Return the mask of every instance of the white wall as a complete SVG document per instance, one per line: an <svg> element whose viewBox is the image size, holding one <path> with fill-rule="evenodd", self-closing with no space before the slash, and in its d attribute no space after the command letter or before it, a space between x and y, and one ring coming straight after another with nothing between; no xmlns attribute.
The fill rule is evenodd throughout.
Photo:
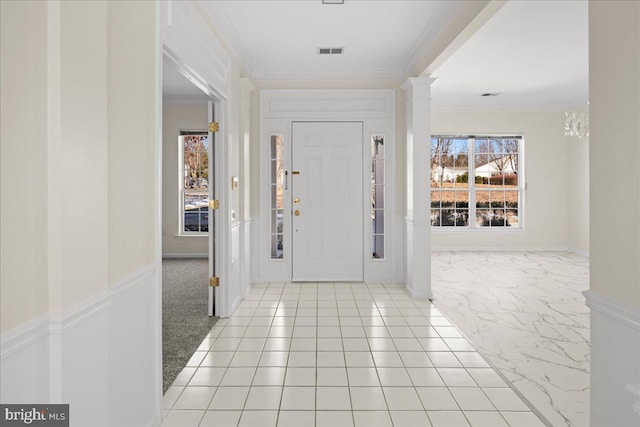
<svg viewBox="0 0 640 427"><path fill-rule="evenodd" d="M611 1L606 2L589 2L589 40L590 142L589 147L590 169L590 230L591 236L590 259L590 290L585 293L591 310L591 398L590 413L592 426L640 426L640 261L640 168L639 164L640 154L640 2ZM619 171L609 175L603 180L603 171Z"/></svg>
<svg viewBox="0 0 640 427"><path fill-rule="evenodd" d="M45 3L31 2L0 2L1 25L0 46L2 57L0 64L0 123L0 164L0 235L0 333L48 311L47 269L41 268L48 263L47 239L47 189L44 172L47 168L47 63L46 59L47 9ZM23 31L26 24L34 26L31 31ZM23 78L16 79L16 74Z"/></svg>
<svg viewBox="0 0 640 427"><path fill-rule="evenodd" d="M184 130L199 130L206 131L208 127L208 105L163 105L163 188L162 195L163 199L162 220L162 248L163 256L207 256L208 237L204 236L179 236L179 229L180 202L179 193L179 131Z"/></svg>
<svg viewBox="0 0 640 427"><path fill-rule="evenodd" d="M564 135L564 114L549 112L432 112L432 134L454 134L467 135L504 133L524 135L525 145L525 176L527 187L525 194L525 231L512 230L484 232L458 232L435 230L432 234L432 248L439 249L567 249L569 244L568 220L569 208L569 147Z"/></svg>
<svg viewBox="0 0 640 427"><path fill-rule="evenodd" d="M568 245L571 250L584 255L589 255L589 136L579 139L571 138L567 137L567 142L569 149L568 157L569 171L569 181L568 179L569 192Z"/></svg>

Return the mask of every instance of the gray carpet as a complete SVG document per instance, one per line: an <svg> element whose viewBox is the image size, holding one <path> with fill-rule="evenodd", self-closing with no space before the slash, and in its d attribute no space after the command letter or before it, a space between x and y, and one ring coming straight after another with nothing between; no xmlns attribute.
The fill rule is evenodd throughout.
<svg viewBox="0 0 640 427"><path fill-rule="evenodd" d="M191 357L218 319L207 316L208 288L208 261L204 259L164 259L162 265L163 277L162 281L163 299L163 391L166 391Z"/></svg>

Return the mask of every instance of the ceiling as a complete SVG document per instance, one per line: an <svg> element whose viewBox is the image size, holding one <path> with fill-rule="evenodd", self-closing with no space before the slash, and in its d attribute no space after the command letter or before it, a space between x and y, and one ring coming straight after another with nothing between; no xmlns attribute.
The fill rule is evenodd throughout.
<svg viewBox="0 0 640 427"><path fill-rule="evenodd" d="M434 110L520 110L524 111L539 110L563 110L584 107L588 99L588 5L586 1L510 1L437 69L431 75L439 78L432 86L432 104ZM499 93L499 96L482 97L482 93Z"/></svg>
<svg viewBox="0 0 640 427"><path fill-rule="evenodd" d="M200 89L179 72L175 63L166 57L163 58L163 104L205 104L210 98Z"/></svg>
<svg viewBox="0 0 640 427"><path fill-rule="evenodd" d="M337 80L370 79L402 80L446 24L462 5L462 1L408 0L346 0L342 5L324 5L318 0L200 0L203 9L233 51L246 76L254 80ZM538 111L561 111L585 106L588 99L588 5L586 0L565 1L513 0L508 2L439 67L431 75L439 79L432 85L432 102L434 111L499 111L503 110ZM177 103L204 102L208 99L199 89L180 74L171 61L165 59L164 74L164 101ZM343 47L344 55L317 55L319 47ZM498 96L482 97L482 93L498 93Z"/></svg>
<svg viewBox="0 0 640 427"><path fill-rule="evenodd" d="M460 7L463 1L379 0L345 0L344 4L322 4L321 0L218 0L212 1L200 0L201 4L211 20L234 51L247 76L254 80L383 79L402 79L409 68L424 51ZM344 55L318 55L317 50L321 47L344 47Z"/></svg>

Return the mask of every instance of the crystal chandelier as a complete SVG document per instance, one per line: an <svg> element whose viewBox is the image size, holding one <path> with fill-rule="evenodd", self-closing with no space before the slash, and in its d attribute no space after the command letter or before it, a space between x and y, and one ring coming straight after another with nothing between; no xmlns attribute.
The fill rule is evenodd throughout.
<svg viewBox="0 0 640 427"><path fill-rule="evenodd" d="M583 113L576 111L570 113L568 112L565 113L565 136L574 138L579 139L589 135L589 105L588 103Z"/></svg>

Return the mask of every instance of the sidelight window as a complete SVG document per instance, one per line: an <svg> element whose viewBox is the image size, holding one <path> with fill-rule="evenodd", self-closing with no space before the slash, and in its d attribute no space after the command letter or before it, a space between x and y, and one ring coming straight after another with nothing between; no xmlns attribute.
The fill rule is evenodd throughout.
<svg viewBox="0 0 640 427"><path fill-rule="evenodd" d="M372 258L377 259L384 259L385 251L385 172L385 155L384 136L380 135L374 135L371 139L371 228L372 250Z"/></svg>
<svg viewBox="0 0 640 427"><path fill-rule="evenodd" d="M271 186L270 190L271 222L271 259L283 259L283 238L284 188L283 135L271 135L270 140L270 180Z"/></svg>

